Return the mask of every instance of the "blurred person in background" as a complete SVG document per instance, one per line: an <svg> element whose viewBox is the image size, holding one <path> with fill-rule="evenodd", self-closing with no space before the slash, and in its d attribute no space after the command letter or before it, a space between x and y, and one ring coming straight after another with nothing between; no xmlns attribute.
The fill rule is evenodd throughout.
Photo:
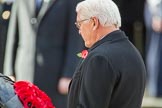
<svg viewBox="0 0 162 108"><path fill-rule="evenodd" d="M144 57L145 50L144 52L145 44L145 32L144 19L143 15L144 5L145 0L112 0L118 5L119 9L119 10L121 14L122 19L122 23L121 30L125 31L125 32L129 39L137 48L140 52L142 55L144 59L145 55Z"/></svg>
<svg viewBox="0 0 162 108"><path fill-rule="evenodd" d="M9 19L10 17L10 12L11 14L10 10L11 12L12 2L15 0L0 0L0 73L3 73L3 65L4 57L5 47L6 37L8 26Z"/></svg>
<svg viewBox="0 0 162 108"><path fill-rule="evenodd" d="M48 94L48 95L52 100L54 105L58 108L66 108L66 101L69 83L73 74L75 67L78 61L78 59L76 55L83 47L81 38L78 33L76 29L74 24L76 15L75 10L75 6L78 0L16 0L13 5L12 10L7 37L4 65L4 75L11 76L17 80L26 80L32 82Z"/></svg>
<svg viewBox="0 0 162 108"><path fill-rule="evenodd" d="M162 97L162 0L147 0L145 4L145 9L144 13L145 17L146 31L146 63L148 74L147 88L148 94L149 96Z"/></svg>
<svg viewBox="0 0 162 108"><path fill-rule="evenodd" d="M143 27L140 29L143 29L144 21L143 13L144 3L145 0L112 0L118 5L119 9L119 10L121 14L122 20L122 24L121 29L125 31L126 35L128 36L130 41L135 44L135 39L136 33L134 32L139 32L136 30L136 26L138 26ZM145 31L139 31L142 32L142 33ZM142 36L141 38L143 38Z"/></svg>

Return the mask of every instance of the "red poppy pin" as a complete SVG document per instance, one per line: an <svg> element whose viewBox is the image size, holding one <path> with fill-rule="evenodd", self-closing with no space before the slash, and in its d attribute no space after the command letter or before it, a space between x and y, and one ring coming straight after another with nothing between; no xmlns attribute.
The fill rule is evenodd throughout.
<svg viewBox="0 0 162 108"><path fill-rule="evenodd" d="M82 58L85 59L87 57L88 53L88 51L87 50L83 50L82 52L77 54L77 56Z"/></svg>

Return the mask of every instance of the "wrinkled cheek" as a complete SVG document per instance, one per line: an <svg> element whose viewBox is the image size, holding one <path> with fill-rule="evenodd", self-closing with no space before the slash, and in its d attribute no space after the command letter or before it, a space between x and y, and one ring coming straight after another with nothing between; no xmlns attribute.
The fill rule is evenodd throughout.
<svg viewBox="0 0 162 108"><path fill-rule="evenodd" d="M91 34L88 30L88 28L82 28L82 30L80 30L80 33L84 41L85 45L86 46L90 44L91 38Z"/></svg>
<svg viewBox="0 0 162 108"><path fill-rule="evenodd" d="M85 40L85 36L84 32L79 31L79 33L81 36L83 40Z"/></svg>
<svg viewBox="0 0 162 108"><path fill-rule="evenodd" d="M89 36L88 33L84 32L83 34L82 32L82 37L84 41L88 41L89 40Z"/></svg>
<svg viewBox="0 0 162 108"><path fill-rule="evenodd" d="M87 35L85 38L85 46L89 48L89 47L91 44L91 39L90 35Z"/></svg>
<svg viewBox="0 0 162 108"><path fill-rule="evenodd" d="M85 43L87 39L86 38L84 34L81 35L83 40L84 40Z"/></svg>

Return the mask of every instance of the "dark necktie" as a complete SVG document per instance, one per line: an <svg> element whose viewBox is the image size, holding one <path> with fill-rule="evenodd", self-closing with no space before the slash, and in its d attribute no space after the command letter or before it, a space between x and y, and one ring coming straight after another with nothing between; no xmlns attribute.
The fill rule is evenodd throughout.
<svg viewBox="0 0 162 108"><path fill-rule="evenodd" d="M36 14L37 16L41 8L42 2L42 0L35 0L36 10Z"/></svg>

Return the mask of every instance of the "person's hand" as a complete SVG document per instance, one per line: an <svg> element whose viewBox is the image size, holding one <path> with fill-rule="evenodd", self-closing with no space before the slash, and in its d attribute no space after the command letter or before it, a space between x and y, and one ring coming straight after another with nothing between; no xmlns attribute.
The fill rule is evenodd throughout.
<svg viewBox="0 0 162 108"><path fill-rule="evenodd" d="M153 17L152 23L152 27L154 31L158 32L162 32L162 19L159 17Z"/></svg>
<svg viewBox="0 0 162 108"><path fill-rule="evenodd" d="M70 84L71 78L62 77L59 81L58 86L58 90L60 94L66 95L68 92L69 82Z"/></svg>

